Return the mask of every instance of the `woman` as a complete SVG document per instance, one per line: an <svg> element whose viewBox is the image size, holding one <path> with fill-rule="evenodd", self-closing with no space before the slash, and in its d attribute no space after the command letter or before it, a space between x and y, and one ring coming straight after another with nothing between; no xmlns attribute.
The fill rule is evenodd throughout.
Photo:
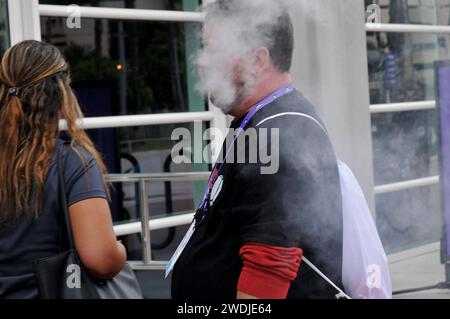
<svg viewBox="0 0 450 319"><path fill-rule="evenodd" d="M101 158L86 133L76 125L76 120L83 116L76 98L70 86L69 67L59 50L54 46L36 41L24 41L11 48L4 54L0 68L0 298L38 298L38 292L33 273L32 262L37 259L54 255L68 248L60 217L62 212L58 198L57 152L61 148L65 185L75 245L84 265L92 275L100 279L110 279L121 271L126 261L125 247L115 239L108 200L108 193L105 180L106 168ZM70 141L70 145L59 138L58 124L60 119L67 120L67 135Z"/></svg>

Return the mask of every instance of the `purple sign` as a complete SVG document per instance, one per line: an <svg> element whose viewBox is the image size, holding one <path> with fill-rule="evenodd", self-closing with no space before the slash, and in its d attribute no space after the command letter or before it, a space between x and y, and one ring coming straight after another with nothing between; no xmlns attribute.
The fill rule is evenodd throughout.
<svg viewBox="0 0 450 319"><path fill-rule="evenodd" d="M442 192L443 200L442 198L446 240L445 245L446 260L450 255L450 62L446 63L442 62L437 63L436 73L437 96L440 113L441 143L441 178Z"/></svg>

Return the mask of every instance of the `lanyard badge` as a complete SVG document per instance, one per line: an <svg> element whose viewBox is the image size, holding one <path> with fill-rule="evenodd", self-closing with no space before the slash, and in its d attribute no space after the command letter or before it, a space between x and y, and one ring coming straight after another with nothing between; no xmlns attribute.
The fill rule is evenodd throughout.
<svg viewBox="0 0 450 319"><path fill-rule="evenodd" d="M165 277L167 280L167 278L173 269L174 266L176 262L187 245L195 230L195 221L193 221L190 227L181 242L174 254L168 263L165 270Z"/></svg>
<svg viewBox="0 0 450 319"><path fill-rule="evenodd" d="M167 278L171 271L172 271L175 264L193 235L196 229L205 219L209 211L211 203L211 192L218 177L226 161L231 149L234 147L234 144L239 136L244 130L250 121L257 112L266 106L272 103L277 99L293 91L294 89L292 85L288 85L281 88L271 94L257 104L252 107L242 122L234 137L233 144L227 152L223 161L220 166L220 167L216 164L206 186L202 200L196 212L192 223L186 234L172 257L166 266L165 277Z"/></svg>
<svg viewBox="0 0 450 319"><path fill-rule="evenodd" d="M167 264L165 271L165 277L166 279L173 269L178 259L196 230L196 226L201 224L205 218L210 206L211 187L211 183L214 183L213 180L216 179L215 174L218 174L217 169L214 169L212 174L210 178L201 203L195 214L192 222L190 227L181 242L174 254Z"/></svg>
<svg viewBox="0 0 450 319"><path fill-rule="evenodd" d="M219 169L217 169L217 164L214 168L208 181L207 187L204 192L204 195L198 209L197 210L194 217L195 226L194 228L199 225L203 222L210 208L211 204L211 193L219 174Z"/></svg>

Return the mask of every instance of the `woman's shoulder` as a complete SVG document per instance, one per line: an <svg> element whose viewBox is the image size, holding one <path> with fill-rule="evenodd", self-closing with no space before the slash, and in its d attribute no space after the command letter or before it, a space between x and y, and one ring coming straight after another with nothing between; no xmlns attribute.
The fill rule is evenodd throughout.
<svg viewBox="0 0 450 319"><path fill-rule="evenodd" d="M80 145L58 138L56 146L56 152L54 153L60 154L66 163L69 162L73 165L76 164L82 164L86 165L95 161L94 157L84 146Z"/></svg>
<svg viewBox="0 0 450 319"><path fill-rule="evenodd" d="M88 150L83 146L73 142L69 140L66 140L61 138L57 138L56 144L57 150L59 149L63 151L64 151L64 153L82 152L88 154L89 154Z"/></svg>

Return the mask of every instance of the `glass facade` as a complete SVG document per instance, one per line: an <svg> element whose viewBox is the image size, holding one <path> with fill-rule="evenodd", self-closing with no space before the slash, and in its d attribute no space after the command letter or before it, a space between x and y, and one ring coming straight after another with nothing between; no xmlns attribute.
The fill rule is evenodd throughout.
<svg viewBox="0 0 450 319"><path fill-rule="evenodd" d="M195 93L192 57L199 44L198 37L199 24L185 23L151 22L81 19L81 29L68 28L64 18L41 17L42 39L58 46L63 50L72 66L74 84L87 116L202 111L206 108L203 99ZM428 101L435 101L434 61L450 59L450 34L425 34L368 32L367 45L371 104ZM439 175L437 110L372 114L372 127L375 182L377 186L431 176ZM438 185L376 195L377 224L388 253L439 240L442 226ZM169 169L199 170L191 166L171 168L164 165L174 142L169 139L175 125L163 125L89 132L102 141L111 172L161 172ZM381 8L381 23L444 25L450 24L450 0L366 0L366 6L376 2ZM199 0L81 0L75 2L81 6L174 10L196 10ZM165 197L165 185L156 185L152 195L152 215L166 213L169 205L175 211L193 209L196 190L191 184L173 184L175 203L168 205ZM73 1L40 0L40 4L70 5ZM124 186L125 198L134 199L134 188ZM135 203L131 199L129 205L125 204L128 211L135 211ZM118 141L118 145L110 146L105 140ZM107 152L113 147L111 154L120 154L119 160ZM5 8L6 0L0 0L0 5ZM125 216L118 216L117 220L126 220Z"/></svg>
<svg viewBox="0 0 450 319"><path fill-rule="evenodd" d="M0 0L0 56L3 55L4 51L9 47L10 40L9 31L8 14L7 5L7 0Z"/></svg>
<svg viewBox="0 0 450 319"><path fill-rule="evenodd" d="M369 69L370 95L371 104L431 101L435 101L434 61L450 59L450 36L446 34L378 33L367 33L367 42ZM381 185L438 175L439 167L438 110L426 110L422 111L372 114L372 123L375 184ZM440 189L438 185L379 195L376 198L377 223L384 243L388 251L392 252L440 240L441 235L442 217L440 205ZM450 1L427 1L385 0L376 2L381 6L381 23L439 25L449 25L450 17ZM373 1L366 1L367 6Z"/></svg>
<svg viewBox="0 0 450 319"><path fill-rule="evenodd" d="M195 70L192 60L200 44L199 37L200 23L186 23L127 21L96 19L81 19L81 28L68 26L66 17L41 17L42 40L56 45L63 51L71 66L73 85L87 117L201 111L206 110L206 102L195 91ZM450 60L450 34L429 34L368 32L367 40L370 98L370 104L436 101L434 62L441 60ZM371 114L375 186L439 175L439 131L437 110ZM443 226L440 202L440 184L376 195L376 222L387 254L441 240ZM174 128L183 126L193 130L192 124L148 126L116 129L89 130L89 133L104 156L110 173L147 173L203 170L206 166L184 165L170 165L170 152L175 142L170 139ZM450 0L365 0L367 6L374 3L381 6L381 23L437 25L450 25ZM188 182L170 183L149 183L150 218L162 217L179 212L192 212L201 186ZM192 11L198 7L200 0L39 0L40 4L69 5L75 3L80 6ZM118 223L139 220L138 188L134 184L115 185L112 206L114 221ZM156 260L167 260L175 249L187 227L152 231L152 257ZM0 0L0 55L10 45L7 0ZM121 238L126 244L130 260L141 260L141 236L136 234ZM167 293L168 287L162 289L153 291Z"/></svg>
<svg viewBox="0 0 450 319"><path fill-rule="evenodd" d="M91 19L81 19L80 28L67 26L67 18L51 17L41 17L42 40L57 46L62 50L71 65L73 85L86 117L205 111L205 100L195 92L193 80L195 76L192 59L200 42L198 36L201 25L196 23L150 22ZM155 173L200 170L192 165L171 165L170 152L175 142L171 140L171 133L177 126L193 129L191 124L177 124L114 129L92 130L88 132L104 156L110 173ZM163 217L174 212L194 211L196 185L191 182L149 183L150 218ZM86 6L189 11L198 8L198 0L163 0L147 1L123 0L117 1L76 1L77 5ZM139 219L138 185L128 184L115 184L115 205L112 205L115 222L127 222ZM176 239L184 230L169 229L152 232L153 254L154 259L168 259L178 243ZM127 236L126 241L130 259L141 259L140 235ZM40 0L40 4L70 5L74 1L58 1Z"/></svg>
<svg viewBox="0 0 450 319"><path fill-rule="evenodd" d="M145 22L90 19L81 19L81 28L68 28L65 18L41 17L42 39L61 48L71 64L74 84L87 116L98 116L198 111L206 110L204 100L195 93L192 57L199 45L198 37L199 23ZM371 104L425 101L435 101L434 61L450 59L450 35L440 34L380 33L367 33L367 43ZM439 175L437 110L372 114L372 127L375 182L377 186L431 176ZM388 253L439 240L442 226L439 199L439 185L376 195L377 224ZM169 139L175 125L156 126L89 131L106 156L111 173L141 172L160 172L170 170L201 170L193 166L169 167L166 160L174 143ZM367 0L366 5L376 3L381 6L381 23L448 25L450 20L450 0L430 1L384 0L377 1ZM193 210L198 187L189 183L174 183L171 201L166 198L166 184L152 184L150 211L152 216L173 211ZM80 6L173 10L196 10L199 0L108 0L81 0L76 2ZM116 221L136 218L137 207L134 185L123 185L124 209L118 210L127 214L116 214ZM70 4L74 1L41 0L40 4Z"/></svg>

